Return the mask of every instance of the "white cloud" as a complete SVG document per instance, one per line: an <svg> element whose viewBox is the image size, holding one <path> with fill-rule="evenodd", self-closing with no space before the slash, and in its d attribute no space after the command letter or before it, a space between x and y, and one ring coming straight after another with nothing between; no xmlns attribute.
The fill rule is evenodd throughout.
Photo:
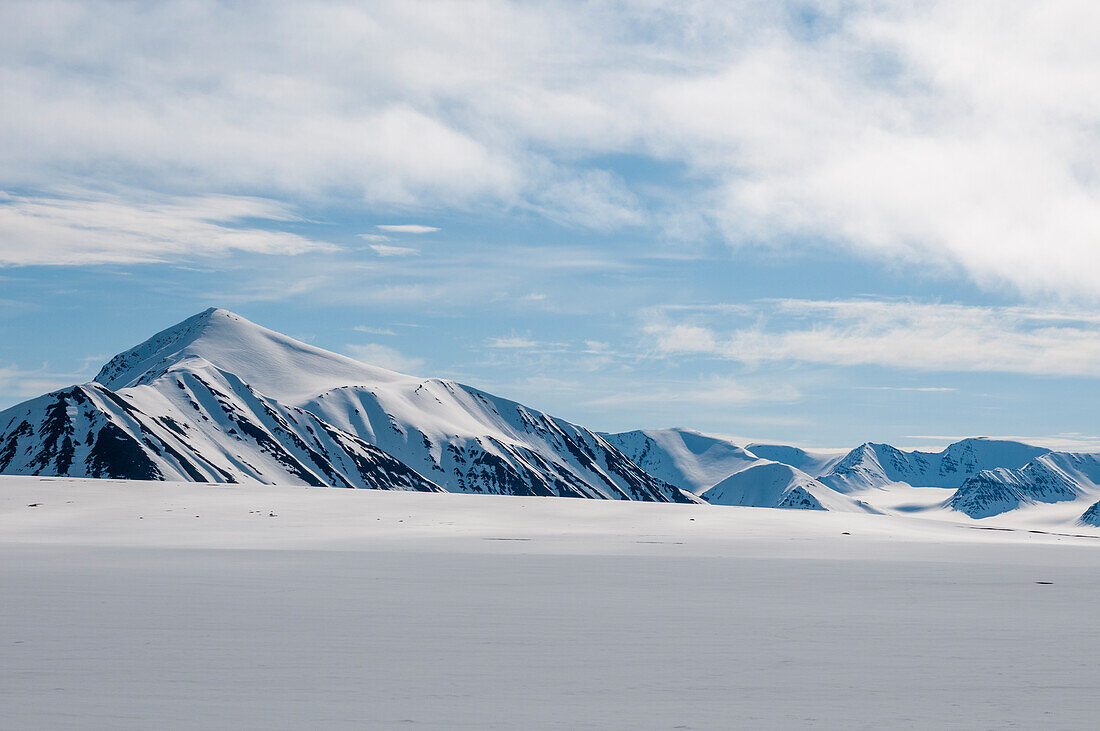
<svg viewBox="0 0 1100 731"><path fill-rule="evenodd" d="M406 355L394 348L379 344L367 343L369 344L350 344L344 347L352 357L365 363L404 373L416 373L425 367L425 359Z"/></svg>
<svg viewBox="0 0 1100 731"><path fill-rule="evenodd" d="M956 392L958 389L951 387L914 387L892 386L856 386L856 390L896 391L903 392L934 393L945 393Z"/></svg>
<svg viewBox="0 0 1100 731"><path fill-rule="evenodd" d="M547 217L560 223L597 230L608 231L644 223L646 219L639 200L621 181L605 171L596 170L566 177L547 184L536 194L534 208Z"/></svg>
<svg viewBox="0 0 1100 731"><path fill-rule="evenodd" d="M392 336L396 334L392 329L384 328L378 328L360 325L353 327L354 331L371 334Z"/></svg>
<svg viewBox="0 0 1100 731"><path fill-rule="evenodd" d="M414 248L380 244L372 244L369 248L375 252L378 256L385 257L398 257L419 256L420 251Z"/></svg>
<svg viewBox="0 0 1100 731"><path fill-rule="evenodd" d="M527 349L539 347L542 343L522 337L512 336L510 337L490 338L486 343L488 347L499 349Z"/></svg>
<svg viewBox="0 0 1100 731"><path fill-rule="evenodd" d="M380 234L369 234L366 233L362 234L358 234L358 238L362 239L369 242L382 242L389 241L390 237Z"/></svg>
<svg viewBox="0 0 1100 731"><path fill-rule="evenodd" d="M646 200L668 207L673 229L697 231L714 224L734 243L828 247L931 271L963 272L985 286L1095 301L1100 285L1100 102L1094 88L1100 69L1100 5L1085 0L888 3L877 0L814 0L794 6L756 1L577 5L566 2L213 4L40 3L12 1L0 5L0 65L5 113L0 116L0 184L16 190L64 181L117 183L180 192L241 190L302 201L340 199L413 207L535 211L563 223L606 230L656 219ZM690 196L659 180L632 183L609 172L620 154L656 160L694 183Z"/></svg>
<svg viewBox="0 0 1100 731"><path fill-rule="evenodd" d="M224 254L232 250L266 254L292 254L337 250L336 246L294 234L242 225L243 220L289 221L296 218L290 208L275 201L243 196L155 197L136 201L105 194L80 193L69 196L35 196L9 195L0 201L0 265L58 265L172 261L190 257Z"/></svg>
<svg viewBox="0 0 1100 731"><path fill-rule="evenodd" d="M1100 377L1100 324L1093 312L1067 310L1062 312L1023 307L989 307L874 300L845 300L835 301L785 300L762 304L756 320L751 326L725 330L709 324L675 322L658 312L644 328L649 345L657 352L669 356L690 354L729 359L751 365L783 361L842 366L875 365L908 370L998 372L1044 375Z"/></svg>
<svg viewBox="0 0 1100 731"><path fill-rule="evenodd" d="M387 224L377 226L378 229L394 233L422 234L441 230L437 227L414 224Z"/></svg>

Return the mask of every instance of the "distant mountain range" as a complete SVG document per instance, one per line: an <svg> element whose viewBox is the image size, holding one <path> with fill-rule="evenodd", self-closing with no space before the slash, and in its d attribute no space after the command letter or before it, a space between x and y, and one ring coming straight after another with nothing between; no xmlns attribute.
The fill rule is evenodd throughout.
<svg viewBox="0 0 1100 731"><path fill-rule="evenodd" d="M952 492L923 502L924 508L959 512L978 519L1041 503L1081 501L1083 524L1100 525L1100 498L1100 460L1097 455L1060 452L1011 441L967 438L940 452L906 452L885 444L866 443L845 454L816 453L785 445L751 444L746 446L681 428L602 434L523 405L452 381L403 375L310 346L219 309L209 309L110 359L92 382L49 393L0 412L0 474L39 475L233 483L247 482L400 490L439 491L872 512L883 493L905 488L936 488Z"/></svg>

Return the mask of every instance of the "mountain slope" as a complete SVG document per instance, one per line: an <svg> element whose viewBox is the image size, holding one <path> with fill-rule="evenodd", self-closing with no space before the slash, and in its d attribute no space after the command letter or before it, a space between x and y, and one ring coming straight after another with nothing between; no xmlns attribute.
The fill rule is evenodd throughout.
<svg viewBox="0 0 1100 731"><path fill-rule="evenodd" d="M413 377L365 364L342 355L323 350L255 324L227 310L210 308L156 334L140 344L114 357L103 366L94 380L113 390L150 383L170 368L191 358L198 358L236 376L267 396L292 405L331 388L350 384L416 381Z"/></svg>
<svg viewBox="0 0 1100 731"><path fill-rule="evenodd" d="M722 505L841 511L848 512L872 512L868 507L859 502L839 493L792 466L767 460L761 460L730 476L703 493L701 497L710 504Z"/></svg>
<svg viewBox="0 0 1100 731"><path fill-rule="evenodd" d="M903 482L916 487L959 487L970 478L983 470L996 468L1019 469L1033 459L1049 452L1050 450L1017 442L975 438L954 443L941 452L906 452L885 444L866 443L851 451L818 478L823 483L842 492L848 492L885 487L893 483Z"/></svg>
<svg viewBox="0 0 1100 731"><path fill-rule="evenodd" d="M584 428L514 402L460 384L435 378L421 381L345 386L322 393L302 404L304 408L368 440L452 491L500 494L535 495L687 502L694 498L667 482L656 478L626 457L603 437Z"/></svg>
<svg viewBox="0 0 1100 731"><path fill-rule="evenodd" d="M235 483L242 482L432 491L443 489L365 441L335 428L307 412L283 406L259 394L233 376L194 361L171 369L149 384L115 392L96 382L41 396L0 413L0 473Z"/></svg>
<svg viewBox="0 0 1100 731"><path fill-rule="evenodd" d="M257 325L225 310L211 309L191 317L111 359L80 393L96 395L94 409L84 418L109 431L124 431L134 466L155 479L232 480L432 489L483 493L687 502L698 499L645 472L599 435L565 421L457 383L403 375L318 349ZM43 450L55 427L46 425L45 406L27 403L0 414L0 448L13 452L0 472L61 471L53 453L65 445ZM114 473L100 469L88 475Z"/></svg>
<svg viewBox="0 0 1100 731"><path fill-rule="evenodd" d="M1000 514L1028 504L1061 502L1076 499L1088 491L1093 491L1100 487L1100 462L1096 455L1050 452L1029 462L1019 469L996 468L982 471L966 480L949 500L947 505L974 518L982 518Z"/></svg>
<svg viewBox="0 0 1100 731"><path fill-rule="evenodd" d="M1097 501L1090 506L1081 516L1077 522L1081 525L1096 527L1100 527L1100 501Z"/></svg>
<svg viewBox="0 0 1100 731"><path fill-rule="evenodd" d="M807 474L815 477L824 474L843 457L843 455L829 452L812 452L796 447L784 445L754 443L747 445L746 450L761 458L778 462L792 466Z"/></svg>
<svg viewBox="0 0 1100 731"><path fill-rule="evenodd" d="M701 494L727 477L759 461L759 456L726 440L685 429L640 430L604 435L608 441L634 462L651 474L697 495Z"/></svg>

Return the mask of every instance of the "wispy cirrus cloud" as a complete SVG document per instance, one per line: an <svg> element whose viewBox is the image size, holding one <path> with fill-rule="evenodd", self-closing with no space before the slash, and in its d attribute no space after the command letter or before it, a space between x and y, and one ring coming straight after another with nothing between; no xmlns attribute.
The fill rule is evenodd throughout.
<svg viewBox="0 0 1100 731"><path fill-rule="evenodd" d="M291 255L339 250L336 245L299 235L250 225L246 221L288 222L298 218L290 206L264 198L216 195L196 196L141 196L137 199L80 190L69 195L6 195L0 198L0 265L65 265L162 262L239 252Z"/></svg>
<svg viewBox="0 0 1100 731"><path fill-rule="evenodd" d="M372 244L369 248L377 255L383 257L400 257L419 256L420 251L414 248L390 245L386 244Z"/></svg>
<svg viewBox="0 0 1100 731"><path fill-rule="evenodd" d="M380 328L361 325L358 325L353 328L354 331L378 335L385 335L392 336L396 334L394 330L387 328Z"/></svg>
<svg viewBox="0 0 1100 731"><path fill-rule="evenodd" d="M383 224L375 226L378 229L392 233L421 234L440 231L441 228L417 224Z"/></svg>
<svg viewBox="0 0 1100 731"><path fill-rule="evenodd" d="M1026 307L991 307L869 299L865 300L784 300L759 303L752 324L725 328L699 316L679 319L658 311L644 327L646 342L657 354L668 356L694 355L726 359L753 366L773 362L791 362L833 366L877 365L904 370L994 372L1040 375L1100 377L1100 321L1092 311L1043 309Z"/></svg>
<svg viewBox="0 0 1100 731"><path fill-rule="evenodd" d="M503 337L491 338L486 341L486 345L491 348L500 349L530 349L544 345L538 341L523 337L515 336L509 337Z"/></svg>
<svg viewBox="0 0 1100 731"><path fill-rule="evenodd" d="M855 386L855 390L888 391L926 393L948 393L957 392L958 388L948 387L919 387L897 386Z"/></svg>

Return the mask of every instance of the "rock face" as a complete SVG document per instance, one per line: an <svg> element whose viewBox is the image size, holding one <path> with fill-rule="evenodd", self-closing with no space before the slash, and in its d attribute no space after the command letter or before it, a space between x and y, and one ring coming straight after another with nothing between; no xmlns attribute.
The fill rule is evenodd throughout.
<svg viewBox="0 0 1100 731"><path fill-rule="evenodd" d="M1100 527L1100 500L1090 506L1080 517L1078 521L1078 524L1095 527Z"/></svg>
<svg viewBox="0 0 1100 731"><path fill-rule="evenodd" d="M450 381L421 379L370 366L308 345L259 326L225 310L211 309L192 317L109 360L92 383L42 396L0 413L0 473L309 485L690 502L698 499L646 473L598 434L532 409Z"/></svg>
<svg viewBox="0 0 1100 731"><path fill-rule="evenodd" d="M558 496L656 501L697 502L693 496L643 470L603 437L587 429L513 402L461 384L437 379L414 379L397 383L345 386L323 392L303 403L304 408L370 441L452 491L500 494Z"/></svg>
<svg viewBox="0 0 1100 731"><path fill-rule="evenodd" d="M443 489L372 445L299 409L285 407L256 393L243 382L214 370L189 368L170 371L150 385L116 392L96 383L77 386L34 399L0 414L0 473L152 480L177 480L232 483L241 482L434 491Z"/></svg>
<svg viewBox="0 0 1100 731"><path fill-rule="evenodd" d="M982 471L967 479L948 502L948 506L975 518L982 518L1000 514L1027 504L1060 502L1076 499L1088 490L1095 489L1100 479L1100 461L1096 456L1061 452L1050 452L1033 460L1016 470L1001 468Z"/></svg>

